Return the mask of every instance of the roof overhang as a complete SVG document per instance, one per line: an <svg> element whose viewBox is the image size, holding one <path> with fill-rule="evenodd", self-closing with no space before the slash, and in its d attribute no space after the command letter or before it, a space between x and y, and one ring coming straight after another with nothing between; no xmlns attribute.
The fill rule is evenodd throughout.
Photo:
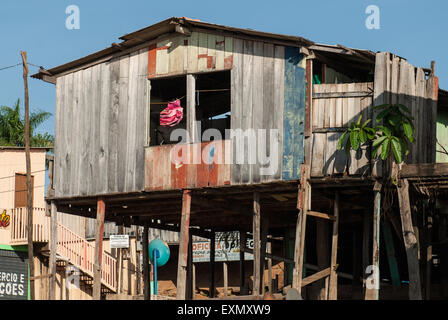
<svg viewBox="0 0 448 320"><path fill-rule="evenodd" d="M217 32L234 36L263 41L268 41L280 43L293 46L309 46L314 44L313 42L301 37L263 32L247 29L237 28L208 23L183 17L182 18L172 17L160 22L136 31L125 35L119 38L123 42L117 43L112 43L110 47L101 50L81 58L48 70L41 68L37 74L31 76L54 84L56 77L78 68L87 67L93 64L100 63L108 60L117 55L123 54L124 51L134 50L163 35L174 33L188 35L194 30Z"/></svg>

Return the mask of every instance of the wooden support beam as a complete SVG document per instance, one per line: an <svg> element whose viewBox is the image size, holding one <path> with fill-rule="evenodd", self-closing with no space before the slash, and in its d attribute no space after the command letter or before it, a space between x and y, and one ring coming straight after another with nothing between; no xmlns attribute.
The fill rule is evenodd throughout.
<svg viewBox="0 0 448 320"><path fill-rule="evenodd" d="M245 271L245 258L246 238L246 232L240 230L239 235L240 233L240 294L247 294L246 290Z"/></svg>
<svg viewBox="0 0 448 320"><path fill-rule="evenodd" d="M190 232L189 234L188 250L187 269L187 294L186 299L189 300L193 300L194 298L193 274L193 261L192 254L193 256L193 251L192 247L193 247L192 235Z"/></svg>
<svg viewBox="0 0 448 320"><path fill-rule="evenodd" d="M260 294L259 287L261 277L260 272L261 272L260 267L260 196L259 192L254 192L253 195L253 260L253 290L252 295L257 296Z"/></svg>
<svg viewBox="0 0 448 320"><path fill-rule="evenodd" d="M50 253L49 265L50 281L49 296L49 300L56 300L56 260L57 238L57 207L54 201L51 201L51 206L50 229L50 241L49 245Z"/></svg>
<svg viewBox="0 0 448 320"><path fill-rule="evenodd" d="M223 273L224 291L224 296L227 297L228 295L228 264L225 260L223 263Z"/></svg>
<svg viewBox="0 0 448 320"><path fill-rule="evenodd" d="M327 268L325 269L320 271L310 276L303 279L302 278L301 285L303 287L321 279L322 279L331 275L331 268Z"/></svg>
<svg viewBox="0 0 448 320"><path fill-rule="evenodd" d="M182 209L180 230L179 243L178 269L177 272L177 300L186 300L186 287L187 273L188 255L189 233L190 216L191 202L191 190L184 190L182 200Z"/></svg>
<svg viewBox="0 0 448 320"><path fill-rule="evenodd" d="M199 138L200 133L196 126L196 79L194 75L188 73L187 78L187 130L191 143L195 143L200 142L200 136Z"/></svg>
<svg viewBox="0 0 448 320"><path fill-rule="evenodd" d="M210 298L214 298L215 294L215 257L216 239L215 232L212 232L212 236L210 244L210 273L209 282L210 280L209 289L209 296Z"/></svg>
<svg viewBox="0 0 448 320"><path fill-rule="evenodd" d="M301 179L299 191L298 196L298 202L297 209L299 210L297 219L296 228L295 245L294 254L294 258L295 264L293 272L293 280L292 287L298 290L301 295L302 286L301 284L303 276L303 270L305 246L306 217L310 203L311 193L310 187L308 181L310 172L308 165L302 165L301 172Z"/></svg>
<svg viewBox="0 0 448 320"><path fill-rule="evenodd" d="M269 256L267 261L268 269L268 289L270 293L273 293L273 289L272 282L273 284L272 269L272 258L270 257ZM266 244L267 248L267 252L266 257L267 255L268 254L272 254L272 244L273 243L269 242Z"/></svg>
<svg viewBox="0 0 448 320"><path fill-rule="evenodd" d="M101 276L102 266L103 244L104 225L105 217L105 210L106 205L104 199L100 197L97 201L97 209L96 226L95 249L94 273L93 286L93 300L101 300Z"/></svg>
<svg viewBox="0 0 448 320"><path fill-rule="evenodd" d="M363 295L365 298L366 294L366 288L367 274L366 272L367 268L370 264L370 238L371 240L370 232L371 216L369 211L365 211L364 213L363 220L363 224L362 247L362 270L363 286L364 290Z"/></svg>
<svg viewBox="0 0 448 320"><path fill-rule="evenodd" d="M269 225L269 221L267 218L263 217L261 225L260 242L260 289L259 293L261 293L261 295L264 295L264 288L265 276L264 278L265 272L264 273L265 269L266 247L266 242L268 233Z"/></svg>
<svg viewBox="0 0 448 320"><path fill-rule="evenodd" d="M144 300L150 300L150 274L149 253L149 227L147 223L146 223L143 228L142 244L143 258L143 286Z"/></svg>
<svg viewBox="0 0 448 320"><path fill-rule="evenodd" d="M378 182L376 182L374 188L374 200L373 224L373 229L372 256L372 261L371 265L373 266L372 275L374 281L373 285L366 282L365 300L379 300L380 278L379 262L380 254L379 250L380 246L380 225L381 203L381 184Z"/></svg>
<svg viewBox="0 0 448 320"><path fill-rule="evenodd" d="M430 208L425 210L427 214L426 215L426 263L425 270L426 268L425 291L425 298L426 300L430 300L431 296L431 278L432 256L432 244L431 246L432 238L432 232L433 218L431 214L433 208L432 204Z"/></svg>
<svg viewBox="0 0 448 320"><path fill-rule="evenodd" d="M333 223L332 247L331 254L330 269L331 269L329 281L329 287L328 300L337 300L337 287L338 283L337 276L337 272L336 270L338 266L337 262L338 242L339 215L339 193L337 190L335 194L334 205L334 215L335 219Z"/></svg>
<svg viewBox="0 0 448 320"><path fill-rule="evenodd" d="M448 163L422 163L418 164L403 164L400 170L400 178L416 178L448 176Z"/></svg>
<svg viewBox="0 0 448 320"><path fill-rule="evenodd" d="M405 245L408 265L409 281L409 300L422 300L419 263L418 256L417 238L416 237L413 226L411 212L409 196L409 183L407 179L404 179L399 182L397 187L401 221L403 237Z"/></svg>
<svg viewBox="0 0 448 320"><path fill-rule="evenodd" d="M334 221L337 219L332 215L331 215L324 213L313 211L307 211L307 215L310 216L312 216L328 220Z"/></svg>

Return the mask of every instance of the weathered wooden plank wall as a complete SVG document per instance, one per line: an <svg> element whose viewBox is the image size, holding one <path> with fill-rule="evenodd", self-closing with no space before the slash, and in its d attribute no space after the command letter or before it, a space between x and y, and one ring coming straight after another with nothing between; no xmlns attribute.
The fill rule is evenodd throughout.
<svg viewBox="0 0 448 320"><path fill-rule="evenodd" d="M126 192L144 190L144 176L138 173L144 170L145 123L148 58L148 49L143 49L128 55L59 77L56 82L55 145L55 169L54 176L55 196L62 197L88 195L96 195L115 192Z"/></svg>
<svg viewBox="0 0 448 320"><path fill-rule="evenodd" d="M389 53L379 52L376 56L375 81L375 105L387 103L406 105L410 110L414 120L416 142L411 144L409 156L405 157L404 162L409 164L416 163L431 163L435 162L436 148L437 103L438 95L438 78L433 75L426 77L422 68L417 68L405 60ZM373 172L380 175L379 169Z"/></svg>
<svg viewBox="0 0 448 320"><path fill-rule="evenodd" d="M305 95L305 73L302 60L298 50L294 48L287 49L283 46L235 38L233 45L233 66L231 74L231 128L244 130L254 129L253 133L245 132L249 135L254 134L259 140L258 129L267 130L260 136L265 140L265 144L248 144L248 140L244 138L244 149L243 156L236 148L238 142L237 138L232 137L232 156L231 179L232 184L244 184L264 182L286 179L298 179L298 169L303 160L303 142ZM278 164L274 166L274 172L261 172L271 164L261 159L257 154L260 146L266 148L266 156ZM244 156L244 163L238 163L238 157ZM288 113L284 113L286 101ZM249 155L252 151L252 162ZM286 133L287 141L283 140ZM287 69L289 76L285 76ZM277 155L272 158L277 150ZM286 159L284 154L287 150Z"/></svg>
<svg viewBox="0 0 448 320"><path fill-rule="evenodd" d="M357 120L361 113L364 121L370 118L372 113L373 83L349 83L347 84L314 84L313 89L312 124L313 135L312 148L311 175L316 177L344 173L347 159L344 150L338 151L337 146L338 140L349 123ZM348 174L365 174L370 172L369 150L364 145L358 152L352 151L348 164Z"/></svg>
<svg viewBox="0 0 448 320"><path fill-rule="evenodd" d="M232 37L226 37L210 33L194 32L189 36L177 35L158 41L149 47L148 77L153 78L161 76L179 75L180 74L228 70L232 68L233 60L233 41Z"/></svg>

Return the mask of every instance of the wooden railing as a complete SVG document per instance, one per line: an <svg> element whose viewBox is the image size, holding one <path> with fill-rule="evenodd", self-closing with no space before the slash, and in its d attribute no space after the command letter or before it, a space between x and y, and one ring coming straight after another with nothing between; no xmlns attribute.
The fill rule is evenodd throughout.
<svg viewBox="0 0 448 320"><path fill-rule="evenodd" d="M11 244L16 245L23 244L27 244L28 234L27 222L28 220L28 211L24 208L14 208L16 209L11 209L9 213L10 217L11 233ZM45 208L33 208L33 242L48 242L50 238L49 235L49 218L45 214Z"/></svg>
<svg viewBox="0 0 448 320"><path fill-rule="evenodd" d="M93 278L94 272L94 268L95 246L82 237L75 233L65 226L57 223L57 248L56 253L65 260ZM26 244L28 239L27 234L27 212L26 208L18 208L10 210L11 232L11 244ZM51 239L49 230L50 220L45 214L45 209L39 208L33 209L33 242L47 242ZM115 292L117 287L116 264L116 259L109 254L103 251L102 260L102 269L101 276L103 285Z"/></svg>

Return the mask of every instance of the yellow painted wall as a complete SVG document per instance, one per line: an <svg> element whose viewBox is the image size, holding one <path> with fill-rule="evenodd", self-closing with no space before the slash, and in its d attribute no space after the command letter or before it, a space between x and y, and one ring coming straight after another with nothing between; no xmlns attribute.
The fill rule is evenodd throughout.
<svg viewBox="0 0 448 320"><path fill-rule="evenodd" d="M15 173L26 173L26 166L25 153L24 149L14 149L0 149L0 215L5 208L8 211L14 208L15 186ZM44 194L45 196L45 155L46 153L44 149L35 150L31 149L31 171L34 178L34 207L41 208L45 208ZM5 228L0 227L0 244L10 244L10 231L11 225Z"/></svg>

